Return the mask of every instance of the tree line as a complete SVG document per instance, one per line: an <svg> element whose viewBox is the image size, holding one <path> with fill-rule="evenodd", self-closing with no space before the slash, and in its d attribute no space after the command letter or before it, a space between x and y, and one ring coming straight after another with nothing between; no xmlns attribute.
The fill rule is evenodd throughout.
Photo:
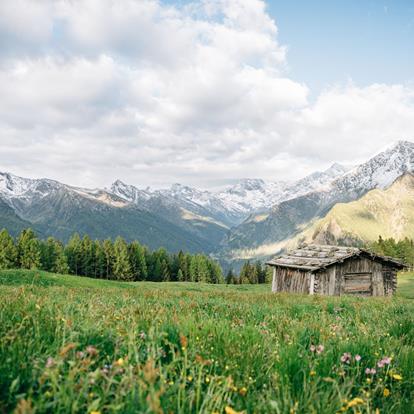
<svg viewBox="0 0 414 414"><path fill-rule="evenodd" d="M4 228L0 233L0 269L37 269L62 274L71 274L96 278L132 281L186 281L216 283L224 283L222 270L219 264L205 255L185 253L181 251L177 254L168 253L163 247L153 251L135 241L128 243L121 237L117 237L114 242L110 239L102 240L92 240L87 234L82 237L75 233L66 244L52 237L43 240L38 238L31 228L22 231L15 240Z"/></svg>
<svg viewBox="0 0 414 414"><path fill-rule="evenodd" d="M252 263L248 260L242 265L241 270L239 275L235 274L232 269L229 270L226 277L226 282L229 284L256 284L269 283L271 279L271 269L265 266L259 261Z"/></svg>
<svg viewBox="0 0 414 414"><path fill-rule="evenodd" d="M375 252L381 255L390 256L398 259L402 261L412 269L414 268L414 243L413 239L405 238L401 240L397 241L393 238L383 239L380 235L376 242L371 243L368 247Z"/></svg>

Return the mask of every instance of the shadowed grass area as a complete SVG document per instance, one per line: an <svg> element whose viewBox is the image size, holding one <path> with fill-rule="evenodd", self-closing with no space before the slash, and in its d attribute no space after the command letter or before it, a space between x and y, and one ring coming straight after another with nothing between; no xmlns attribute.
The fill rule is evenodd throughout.
<svg viewBox="0 0 414 414"><path fill-rule="evenodd" d="M0 271L0 412L10 412L17 406L20 412L70 412L133 413L137 412L230 413L234 410L254 413L375 413L377 408L381 413L413 413L414 393L413 368L414 360L414 301L410 300L414 287L413 275L402 275L397 298L329 298L269 293L270 286L235 286L182 283L116 282L57 275L34 271Z"/></svg>

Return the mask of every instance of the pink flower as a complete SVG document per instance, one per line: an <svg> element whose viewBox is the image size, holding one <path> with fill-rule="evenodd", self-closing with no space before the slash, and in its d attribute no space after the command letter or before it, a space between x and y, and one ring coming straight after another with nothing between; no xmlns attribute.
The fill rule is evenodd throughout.
<svg viewBox="0 0 414 414"><path fill-rule="evenodd" d="M315 345L311 345L310 347L310 351L313 352L317 351L316 350L316 349Z"/></svg>
<svg viewBox="0 0 414 414"><path fill-rule="evenodd" d="M384 357L382 360L385 365L390 365L391 363L391 358L389 357Z"/></svg>
<svg viewBox="0 0 414 414"><path fill-rule="evenodd" d="M86 352L91 356L93 356L97 355L98 351L95 347L90 345L86 348Z"/></svg>
<svg viewBox="0 0 414 414"><path fill-rule="evenodd" d="M365 372L367 376L368 375L374 375L376 374L376 370L373 368L366 368Z"/></svg>
<svg viewBox="0 0 414 414"><path fill-rule="evenodd" d="M320 344L320 345L317 346L316 351L319 355L320 354L324 351L324 346Z"/></svg>
<svg viewBox="0 0 414 414"><path fill-rule="evenodd" d="M379 368L385 367L384 366L384 364L383 360L382 360L378 362L377 365Z"/></svg>
<svg viewBox="0 0 414 414"><path fill-rule="evenodd" d="M359 362L361 359L361 357L358 353L357 356L356 354L354 358L355 360L355 361Z"/></svg>
<svg viewBox="0 0 414 414"><path fill-rule="evenodd" d="M54 366L55 362L53 358L52 357L48 357L46 363L46 368L50 368Z"/></svg>
<svg viewBox="0 0 414 414"><path fill-rule="evenodd" d="M345 353L341 356L340 361L341 359L341 362L349 364L352 356L349 352Z"/></svg>

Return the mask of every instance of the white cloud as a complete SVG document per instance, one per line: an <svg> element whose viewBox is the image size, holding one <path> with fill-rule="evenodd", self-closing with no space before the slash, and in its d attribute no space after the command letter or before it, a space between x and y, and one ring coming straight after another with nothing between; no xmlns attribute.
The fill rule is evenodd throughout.
<svg viewBox="0 0 414 414"><path fill-rule="evenodd" d="M139 185L160 185L176 181L205 186L232 179L250 176L272 179L297 177L332 161L354 162L356 156L364 159L391 140L414 137L414 117L413 88L402 85L374 85L362 89L352 84L324 91L313 104L308 101L308 87L288 77L285 47L277 42L277 28L261 0L200 0L181 8L166 5L156 0L38 0L3 0L0 5L0 94L0 168L31 176L48 176L79 185L103 185L118 177Z"/></svg>

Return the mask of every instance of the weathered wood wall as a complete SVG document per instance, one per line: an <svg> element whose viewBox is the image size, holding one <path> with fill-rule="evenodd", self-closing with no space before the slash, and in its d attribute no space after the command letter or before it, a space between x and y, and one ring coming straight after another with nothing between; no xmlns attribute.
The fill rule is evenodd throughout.
<svg viewBox="0 0 414 414"><path fill-rule="evenodd" d="M395 271L388 269L388 278L385 287L384 276L384 267L382 264L363 257L355 257L329 267L325 270L317 273L315 276L315 293L323 295L333 295L354 294L370 296L383 296L386 294L392 294L395 282Z"/></svg>
<svg viewBox="0 0 414 414"><path fill-rule="evenodd" d="M272 286L272 291L277 292L308 293L310 288L310 281L311 277L310 273L302 270L291 269L287 268L275 267L274 273L275 277Z"/></svg>

